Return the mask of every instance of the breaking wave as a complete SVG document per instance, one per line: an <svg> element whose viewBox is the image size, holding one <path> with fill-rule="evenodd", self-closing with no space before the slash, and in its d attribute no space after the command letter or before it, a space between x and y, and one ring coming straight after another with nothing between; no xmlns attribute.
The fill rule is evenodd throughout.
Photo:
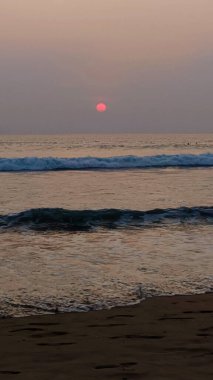
<svg viewBox="0 0 213 380"><path fill-rule="evenodd" d="M190 224L213 224L213 206L211 207L186 207L163 209L156 209L145 211L114 209L90 210L70 210L59 208L44 208L30 209L19 213L0 216L0 231L4 231L10 229L20 230L27 229L38 231L89 231L97 228L112 229L116 228L147 227L162 225L187 223Z"/></svg>
<svg viewBox="0 0 213 380"><path fill-rule="evenodd" d="M188 154L170 155L142 156L119 156L103 158L104 157L88 157L72 158L36 157L14 158L0 158L0 172L29 171L45 171L68 170L85 170L100 169L98 170L107 169L122 169L145 168L161 168L178 167L182 168L203 167L213 167L213 154L209 153L197 155Z"/></svg>

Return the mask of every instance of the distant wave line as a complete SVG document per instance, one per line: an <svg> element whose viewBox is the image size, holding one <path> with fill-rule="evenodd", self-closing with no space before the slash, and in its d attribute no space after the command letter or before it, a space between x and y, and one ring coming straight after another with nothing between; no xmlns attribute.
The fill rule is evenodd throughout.
<svg viewBox="0 0 213 380"><path fill-rule="evenodd" d="M205 207L185 207L162 209L155 209L146 211L118 209L84 210L71 210L60 208L41 208L31 209L14 214L0 215L0 231L4 231L9 229L18 230L28 229L38 231L87 231L99 228L105 229L150 227L161 225L182 224L182 223L193 224L213 224L213 206Z"/></svg>
<svg viewBox="0 0 213 380"><path fill-rule="evenodd" d="M77 170L102 170L106 169L111 170L130 169L171 168L169 167L185 168L213 167L213 153L205 153L197 155L189 154L167 155L143 156L136 156L132 155L128 156L98 157L59 158L55 157L35 157L13 158L0 158L0 172L11 172L34 171L54 171Z"/></svg>

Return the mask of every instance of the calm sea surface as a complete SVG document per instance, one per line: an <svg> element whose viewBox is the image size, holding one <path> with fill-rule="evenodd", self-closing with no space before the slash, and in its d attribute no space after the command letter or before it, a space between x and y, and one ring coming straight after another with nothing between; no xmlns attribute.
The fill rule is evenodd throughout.
<svg viewBox="0 0 213 380"><path fill-rule="evenodd" d="M153 295L199 293L213 290L213 135L133 135L8 136L0 136L0 314L15 316L49 313L56 309L60 311L87 310L132 303Z"/></svg>

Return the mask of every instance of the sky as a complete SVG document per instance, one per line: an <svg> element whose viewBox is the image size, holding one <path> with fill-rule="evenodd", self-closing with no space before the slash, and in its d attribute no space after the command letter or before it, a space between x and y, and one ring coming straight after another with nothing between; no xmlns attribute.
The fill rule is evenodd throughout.
<svg viewBox="0 0 213 380"><path fill-rule="evenodd" d="M124 132L169 133L190 133L213 132L213 0L44 0L0 0L0 134L98 133ZM96 111L97 102L106 102L108 111L101 113Z"/></svg>

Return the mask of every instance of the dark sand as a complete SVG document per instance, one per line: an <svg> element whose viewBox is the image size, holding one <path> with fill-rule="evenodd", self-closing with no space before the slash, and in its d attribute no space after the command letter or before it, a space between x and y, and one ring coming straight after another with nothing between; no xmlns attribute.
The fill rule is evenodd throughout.
<svg viewBox="0 0 213 380"><path fill-rule="evenodd" d="M213 293L199 296L185 296L154 298L146 301L139 305L131 307L116 308L111 310L85 313L76 313L0 320L1 345L0 352L0 379L35 380L69 379L73 380L90 379L115 379L126 380L137 379L202 380L213 379Z"/></svg>

